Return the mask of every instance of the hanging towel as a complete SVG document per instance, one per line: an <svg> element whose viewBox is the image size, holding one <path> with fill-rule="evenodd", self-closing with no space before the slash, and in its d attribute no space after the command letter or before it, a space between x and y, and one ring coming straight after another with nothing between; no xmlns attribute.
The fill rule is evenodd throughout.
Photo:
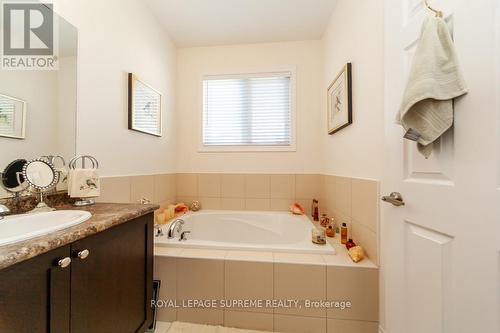
<svg viewBox="0 0 500 333"><path fill-rule="evenodd" d="M59 182L57 185L56 189L59 191L67 191L68 185L68 171L66 167L64 166L55 170L59 173Z"/></svg>
<svg viewBox="0 0 500 333"><path fill-rule="evenodd" d="M431 155L434 142L453 125L453 99L467 93L467 88L459 67L457 56L449 30L445 21L439 17L428 17L425 21L422 28L421 37L414 56L407 86L404 94L401 108L396 118L396 122L404 127L406 133L405 138L418 142L418 148L421 154L427 158Z"/></svg>
<svg viewBox="0 0 500 333"><path fill-rule="evenodd" d="M100 183L98 173L96 169L70 169L68 176L68 193L70 197L75 198L91 198L100 196Z"/></svg>

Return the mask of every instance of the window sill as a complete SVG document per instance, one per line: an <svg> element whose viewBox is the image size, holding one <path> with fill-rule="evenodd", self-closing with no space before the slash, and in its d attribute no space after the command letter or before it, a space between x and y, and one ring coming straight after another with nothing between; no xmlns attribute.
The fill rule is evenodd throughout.
<svg viewBox="0 0 500 333"><path fill-rule="evenodd" d="M255 153L256 152L296 152L296 145L282 146L214 146L207 146L203 145L198 148L198 153L219 153L230 152L234 153L251 152Z"/></svg>

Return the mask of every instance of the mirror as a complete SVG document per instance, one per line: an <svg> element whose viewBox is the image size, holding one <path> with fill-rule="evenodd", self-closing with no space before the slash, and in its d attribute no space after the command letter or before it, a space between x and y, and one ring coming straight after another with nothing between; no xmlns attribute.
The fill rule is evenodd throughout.
<svg viewBox="0 0 500 333"><path fill-rule="evenodd" d="M17 193L21 192L27 188L27 183L23 174L23 168L27 161L23 159L18 159L9 164L1 174L1 184L5 190L11 193Z"/></svg>
<svg viewBox="0 0 500 333"><path fill-rule="evenodd" d="M44 160L33 160L24 164L23 171L23 176L30 186L36 189L43 190L49 189L57 185L59 178L59 173L57 172L52 164Z"/></svg>
<svg viewBox="0 0 500 333"><path fill-rule="evenodd" d="M58 15L54 14L56 32L57 56L58 65L56 69L46 70L0 69L0 170L9 165L11 161L20 159L29 160L37 159L43 156L61 156L67 161L76 155L77 70L78 44L78 32L76 27ZM12 194L6 193L0 188L0 197L8 197ZM0 25L0 30L4 28Z"/></svg>

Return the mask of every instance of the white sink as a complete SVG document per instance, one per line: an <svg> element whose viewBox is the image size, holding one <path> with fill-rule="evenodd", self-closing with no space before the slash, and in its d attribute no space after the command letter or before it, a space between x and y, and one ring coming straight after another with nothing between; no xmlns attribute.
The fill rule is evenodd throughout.
<svg viewBox="0 0 500 333"><path fill-rule="evenodd" d="M91 217L91 213L85 211L71 210L61 210L57 211L47 212L33 214L17 215L9 216L0 221L0 246L15 243L71 227L84 222Z"/></svg>

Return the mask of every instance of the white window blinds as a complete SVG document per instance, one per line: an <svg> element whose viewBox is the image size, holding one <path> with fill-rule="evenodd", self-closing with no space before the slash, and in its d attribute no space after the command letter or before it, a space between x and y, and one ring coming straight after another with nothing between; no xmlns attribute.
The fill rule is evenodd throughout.
<svg viewBox="0 0 500 333"><path fill-rule="evenodd" d="M276 73L211 77L205 77L203 84L203 146L291 146L292 139L291 72Z"/></svg>

